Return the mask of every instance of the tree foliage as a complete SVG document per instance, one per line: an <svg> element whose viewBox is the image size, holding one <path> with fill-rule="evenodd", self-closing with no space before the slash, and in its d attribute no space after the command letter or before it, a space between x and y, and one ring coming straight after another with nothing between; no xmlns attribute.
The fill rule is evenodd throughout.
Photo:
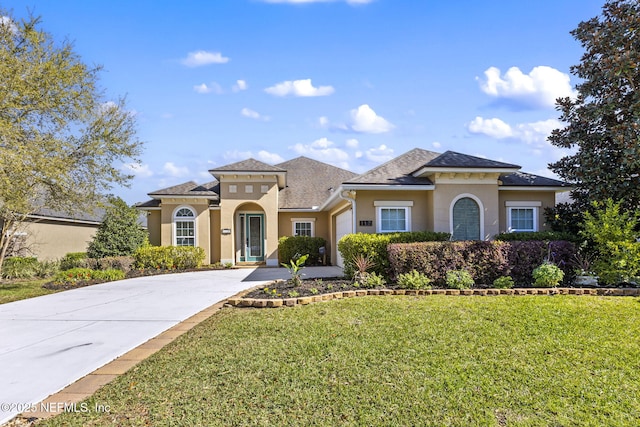
<svg viewBox="0 0 640 427"><path fill-rule="evenodd" d="M29 215L44 208L70 213L77 210L90 211L113 186L126 185L132 177L122 172L121 162L135 160L140 155L141 143L136 136L135 117L125 110L124 99L107 103L98 84L99 67L90 67L84 64L70 42L57 43L51 35L41 30L39 17L17 20L0 9L0 221L2 228L0 239L0 267L14 231Z"/></svg>
<svg viewBox="0 0 640 427"><path fill-rule="evenodd" d="M622 202L625 209L635 209L640 203L639 175L640 171L640 69L640 3L636 0L609 0L603 7L602 15L580 23L571 33L581 44L585 51L579 64L571 67L571 73L582 80L576 87L578 94L577 99L563 98L558 100L557 107L561 114L561 120L567 124L565 128L555 130L549 139L553 145L568 149L577 149L574 154L568 155L550 165L551 170L576 186L572 195L579 207L587 209L592 200L603 201L609 198Z"/></svg>
<svg viewBox="0 0 640 427"><path fill-rule="evenodd" d="M99 227L95 236L88 246L87 253L88 257L93 258L98 258L124 256L131 256L138 248L144 244L147 239L147 233L139 223L139 211L134 207L128 206L125 201L117 197L111 199L110 205L106 208L106 212L103 221Z"/></svg>

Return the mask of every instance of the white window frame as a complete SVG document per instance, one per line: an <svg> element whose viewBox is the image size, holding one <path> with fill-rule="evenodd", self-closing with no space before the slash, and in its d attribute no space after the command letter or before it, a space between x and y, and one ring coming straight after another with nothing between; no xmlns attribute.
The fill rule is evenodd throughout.
<svg viewBox="0 0 640 427"><path fill-rule="evenodd" d="M374 201L374 205L376 208L376 231L380 233L407 232L411 231L411 209L413 206L413 201ZM382 210L395 209L404 211L405 221L405 229L401 230L382 230Z"/></svg>
<svg viewBox="0 0 640 427"><path fill-rule="evenodd" d="M308 223L310 224L311 236L309 237L315 237L315 223L316 219L314 218L293 218L291 219L292 223L292 236L297 236L296 231L296 225L299 224L304 223Z"/></svg>
<svg viewBox="0 0 640 427"><path fill-rule="evenodd" d="M507 228L508 232L535 232L539 231L539 223L538 219L539 213L539 209L542 204L540 201L507 201L505 203L507 211ZM532 210L533 214L533 229L518 229L512 228L512 211L515 209L528 209Z"/></svg>
<svg viewBox="0 0 640 427"><path fill-rule="evenodd" d="M193 207L185 205L177 207L174 211L172 217L172 242L173 246L178 246L177 225L178 222L192 222L193 224L194 235L193 236L193 245L179 245L182 246L190 246L197 247L197 212ZM177 214L183 209L187 209L192 213L193 217L184 217L182 216L178 217ZM188 238L191 236L185 236Z"/></svg>

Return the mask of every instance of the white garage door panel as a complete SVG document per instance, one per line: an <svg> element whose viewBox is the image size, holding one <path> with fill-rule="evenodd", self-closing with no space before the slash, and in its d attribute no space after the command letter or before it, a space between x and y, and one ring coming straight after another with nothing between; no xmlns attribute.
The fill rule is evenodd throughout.
<svg viewBox="0 0 640 427"><path fill-rule="evenodd" d="M343 235L349 234L353 232L352 227L352 210L348 210L341 214L336 217L336 242L338 242ZM336 264L340 267L344 267L344 263L341 255L336 247Z"/></svg>

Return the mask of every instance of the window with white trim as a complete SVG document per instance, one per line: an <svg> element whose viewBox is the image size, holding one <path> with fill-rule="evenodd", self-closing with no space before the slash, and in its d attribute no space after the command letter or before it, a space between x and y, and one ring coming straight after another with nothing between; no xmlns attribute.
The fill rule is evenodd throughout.
<svg viewBox="0 0 640 427"><path fill-rule="evenodd" d="M293 229L292 232L294 236L303 236L314 237L314 225L315 219L298 219L294 218L292 221L292 225Z"/></svg>
<svg viewBox="0 0 640 427"><path fill-rule="evenodd" d="M177 210L174 215L174 246L195 246L195 214L193 210L186 207L182 207Z"/></svg>
<svg viewBox="0 0 640 427"><path fill-rule="evenodd" d="M507 211L507 223L508 231L513 232L533 232L538 231L538 209L542 202L528 202L506 201Z"/></svg>
<svg viewBox="0 0 640 427"><path fill-rule="evenodd" d="M400 232L411 231L411 208L413 205L413 201L375 201L373 206L376 206L376 216L377 232Z"/></svg>

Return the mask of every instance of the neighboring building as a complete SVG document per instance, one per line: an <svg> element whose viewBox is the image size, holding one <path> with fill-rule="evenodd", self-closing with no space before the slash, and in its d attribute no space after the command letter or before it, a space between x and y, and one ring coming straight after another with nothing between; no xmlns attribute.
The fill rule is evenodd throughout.
<svg viewBox="0 0 640 427"><path fill-rule="evenodd" d="M189 182L149 193L153 200L138 205L139 209L147 211L150 242L155 245L194 245L204 248L209 262L237 263L265 263L270 266L278 266L278 239L283 236L302 235L323 237L327 242L327 255L333 264L342 265L336 242L345 234L356 232L365 233L426 230L451 233L454 240L489 239L503 231L536 231L545 229L543 209L554 206L556 192L569 191L569 186L561 181L521 172L519 166L448 151L442 154L416 148L360 175L302 156L274 166L251 159L210 170L216 181L201 185Z"/></svg>
<svg viewBox="0 0 640 427"><path fill-rule="evenodd" d="M41 260L52 260L59 259L69 252L86 252L89 243L93 238L101 222L102 210L94 215L77 212L72 215L46 209L41 209L37 213L28 216L26 221L15 231L16 235L9 252L7 256L33 256Z"/></svg>

